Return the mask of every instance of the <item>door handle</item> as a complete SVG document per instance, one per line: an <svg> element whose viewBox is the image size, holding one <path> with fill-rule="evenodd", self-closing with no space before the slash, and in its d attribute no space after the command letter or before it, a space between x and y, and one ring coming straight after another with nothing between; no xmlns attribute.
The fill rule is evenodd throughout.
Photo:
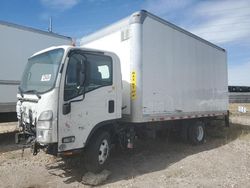
<svg viewBox="0 0 250 188"><path fill-rule="evenodd" d="M71 103L67 103L63 104L63 115L69 114L71 110Z"/></svg>
<svg viewBox="0 0 250 188"><path fill-rule="evenodd" d="M110 113L114 113L114 108L115 104L114 100L109 100L108 103L108 112Z"/></svg>

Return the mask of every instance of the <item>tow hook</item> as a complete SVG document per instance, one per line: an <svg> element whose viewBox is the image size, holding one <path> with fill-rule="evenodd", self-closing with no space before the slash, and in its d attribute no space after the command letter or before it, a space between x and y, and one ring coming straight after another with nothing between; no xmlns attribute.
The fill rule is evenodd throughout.
<svg viewBox="0 0 250 188"><path fill-rule="evenodd" d="M31 147L31 151L34 156L38 154L40 150L40 147L38 146L40 146L38 142L37 143L36 141L32 143Z"/></svg>

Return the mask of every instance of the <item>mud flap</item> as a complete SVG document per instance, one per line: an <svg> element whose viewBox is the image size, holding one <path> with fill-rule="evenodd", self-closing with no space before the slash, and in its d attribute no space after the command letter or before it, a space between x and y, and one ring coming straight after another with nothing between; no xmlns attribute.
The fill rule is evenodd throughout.
<svg viewBox="0 0 250 188"><path fill-rule="evenodd" d="M228 127L230 126L229 119L229 109L227 112L227 115L225 115L225 126Z"/></svg>

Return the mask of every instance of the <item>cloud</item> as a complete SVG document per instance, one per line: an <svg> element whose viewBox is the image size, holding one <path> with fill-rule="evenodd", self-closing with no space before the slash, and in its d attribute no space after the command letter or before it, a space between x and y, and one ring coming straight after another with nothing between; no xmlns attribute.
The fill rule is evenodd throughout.
<svg viewBox="0 0 250 188"><path fill-rule="evenodd" d="M249 23L250 15L250 2L247 0L236 0L238 1L230 0L223 0L221 1L206 1L197 5L194 10L193 13L196 17L202 20L201 24L190 26L190 31L210 41L221 44L225 43L234 42L246 39L244 38L249 38L250 34L250 21Z"/></svg>
<svg viewBox="0 0 250 188"><path fill-rule="evenodd" d="M230 53L228 61L229 63L229 84L234 85L250 85L250 76L249 78L250 68L249 54L250 46L250 0L205 0L201 1L195 0L146 0L142 7L143 8L187 30L207 40L224 47Z"/></svg>
<svg viewBox="0 0 250 188"><path fill-rule="evenodd" d="M239 40L244 40L246 39L250 41L250 1L248 0L222 0L218 1L212 0L197 1L193 0L147 0L141 7L180 26L205 39L218 44L223 44L233 42L239 42Z"/></svg>
<svg viewBox="0 0 250 188"><path fill-rule="evenodd" d="M58 10L60 11L64 11L69 9L75 6L76 5L81 1L79 0L40 0L43 5L50 9Z"/></svg>
<svg viewBox="0 0 250 188"><path fill-rule="evenodd" d="M193 0L147 0L142 4L141 8L153 13L157 15L170 21L175 21L176 18L182 17L182 14L185 12L186 8L190 6L195 1Z"/></svg>
<svg viewBox="0 0 250 188"><path fill-rule="evenodd" d="M39 15L39 19L44 21L48 21L51 15L52 14L47 13L49 12L44 12L40 14Z"/></svg>
<svg viewBox="0 0 250 188"><path fill-rule="evenodd" d="M233 65L229 67L228 73L229 81L229 85L249 86L250 86L250 81L249 77L250 69L250 60L249 62L238 65Z"/></svg>
<svg viewBox="0 0 250 188"><path fill-rule="evenodd" d="M180 9L184 8L192 2L192 0L186 1L188 0L147 0L143 5L142 7L151 12L157 14L161 16L172 13L174 11L178 9Z"/></svg>

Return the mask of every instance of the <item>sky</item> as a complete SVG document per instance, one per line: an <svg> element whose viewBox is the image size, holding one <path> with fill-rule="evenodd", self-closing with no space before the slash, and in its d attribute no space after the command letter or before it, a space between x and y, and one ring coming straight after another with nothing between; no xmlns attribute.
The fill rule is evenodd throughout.
<svg viewBox="0 0 250 188"><path fill-rule="evenodd" d="M51 16L53 20L53 32L71 37L78 40L84 36L115 22L139 10L144 9L197 35L226 49L228 56L228 67L229 85L243 85L250 86L250 0L2 0L0 3L0 20L31 27L43 30L47 30L49 25L49 17Z"/></svg>

